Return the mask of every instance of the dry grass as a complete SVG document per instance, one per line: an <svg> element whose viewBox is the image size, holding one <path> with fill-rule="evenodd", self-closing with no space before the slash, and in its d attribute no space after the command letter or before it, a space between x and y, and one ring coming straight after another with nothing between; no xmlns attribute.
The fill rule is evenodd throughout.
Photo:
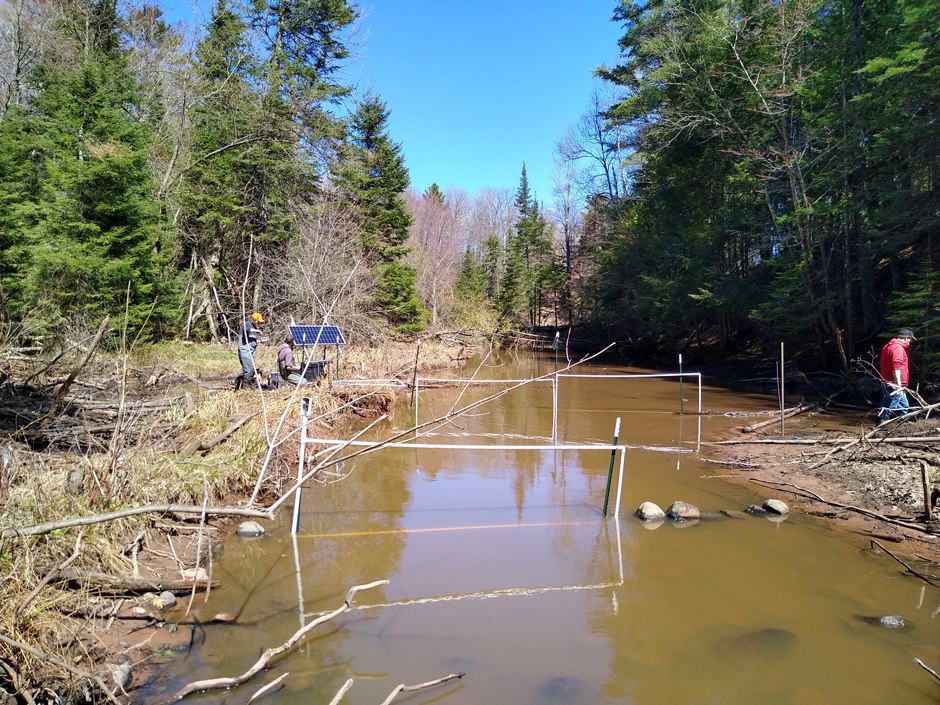
<svg viewBox="0 0 940 705"><path fill-rule="evenodd" d="M179 399L170 408L134 417L112 445L109 432L93 438L73 437L70 444L35 450L16 438L0 440L0 528L26 526L68 517L96 514L123 507L156 503L201 504L207 492L210 505L232 504L250 494L269 449L275 444L261 490L261 499L278 497L286 471L296 467L301 396L311 398L311 413L324 427L341 426L353 415L347 403L368 389L338 388L334 394L327 385L310 385L292 397L292 386L273 391L235 390L226 383L240 371L234 345L173 345L140 348L128 358L127 399ZM86 625L62 617L78 608L107 610L111 601L51 583L20 614L16 610L44 576L73 552L78 531L73 529L35 537L19 537L0 541L0 629L5 635L43 649L92 672L107 654ZM154 517L141 516L84 527L83 547L74 567L128 576L133 571L125 547L145 529L154 534ZM67 700L87 700L91 690L27 653L0 643L0 657L11 669L0 673L0 684L10 693L18 687L35 692L46 686ZM379 348L345 347L340 369L342 377L397 378L410 383L415 360L415 343L391 342ZM120 395L123 361L118 355L99 354L79 378L98 385L81 389L96 399L113 399ZM420 372L453 368L464 353L460 349L429 340L421 345ZM259 410L263 411L228 439L207 452L184 457L183 450L195 441L208 441L228 429L236 418ZM34 386L63 378L78 355L77 351L34 382ZM274 370L274 345L258 349L258 367ZM9 371L21 382L43 365L42 359ZM85 476L81 491L73 494L64 491L78 469ZM394 400L388 395L372 404L383 410ZM363 414L369 403L353 404Z"/></svg>

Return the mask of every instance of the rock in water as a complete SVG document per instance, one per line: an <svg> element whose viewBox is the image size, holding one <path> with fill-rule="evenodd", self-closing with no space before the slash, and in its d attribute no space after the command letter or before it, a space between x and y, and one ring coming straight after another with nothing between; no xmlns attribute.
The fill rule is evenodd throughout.
<svg viewBox="0 0 940 705"><path fill-rule="evenodd" d="M756 516L765 516L768 512L764 509L756 505L752 505L743 510L748 514Z"/></svg>
<svg viewBox="0 0 940 705"><path fill-rule="evenodd" d="M168 591L163 591L159 596L164 608L165 609L174 607L177 603L177 599L173 593Z"/></svg>
<svg viewBox="0 0 940 705"><path fill-rule="evenodd" d="M258 523L254 521L248 521L240 523L236 530L236 535L243 538L253 538L261 536L265 533L265 529Z"/></svg>
<svg viewBox="0 0 940 705"><path fill-rule="evenodd" d="M739 658L772 658L781 654L792 646L796 639L795 635L791 632L784 630L772 628L766 628L723 640L719 644L719 649L724 655Z"/></svg>
<svg viewBox="0 0 940 705"><path fill-rule="evenodd" d="M778 515L785 515L789 514L789 508L787 504L780 500L774 499L769 499L764 502L762 506L763 509L770 513Z"/></svg>
<svg viewBox="0 0 940 705"><path fill-rule="evenodd" d="M698 520L700 517L700 510L695 506L681 501L677 501L672 503L665 513L671 519L678 521Z"/></svg>
<svg viewBox="0 0 940 705"><path fill-rule="evenodd" d="M856 615L857 620L876 626L892 629L902 629L910 627L910 626L901 615L871 616Z"/></svg>
<svg viewBox="0 0 940 705"><path fill-rule="evenodd" d="M639 519L645 522L655 521L659 521L665 518L666 516L665 512L657 505L651 502L643 502L636 511L634 515Z"/></svg>
<svg viewBox="0 0 940 705"><path fill-rule="evenodd" d="M734 519L739 519L746 518L747 515L743 512L738 511L734 510L721 510L720 514L726 517Z"/></svg>
<svg viewBox="0 0 940 705"><path fill-rule="evenodd" d="M574 677L555 677L546 681L538 690L538 703L562 703L567 704L585 702L590 692L590 686L584 681Z"/></svg>

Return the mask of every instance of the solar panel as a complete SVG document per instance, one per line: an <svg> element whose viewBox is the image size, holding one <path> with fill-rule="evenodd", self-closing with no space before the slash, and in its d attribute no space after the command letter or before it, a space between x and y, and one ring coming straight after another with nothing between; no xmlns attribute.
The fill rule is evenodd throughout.
<svg viewBox="0 0 940 705"><path fill-rule="evenodd" d="M345 345L346 342L339 328L334 326L294 325L288 327L289 331L294 338L295 343L301 345Z"/></svg>

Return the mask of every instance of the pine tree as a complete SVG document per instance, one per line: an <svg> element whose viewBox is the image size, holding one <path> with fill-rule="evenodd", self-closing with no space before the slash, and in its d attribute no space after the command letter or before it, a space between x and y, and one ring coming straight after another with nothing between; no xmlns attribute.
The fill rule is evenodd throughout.
<svg viewBox="0 0 940 705"><path fill-rule="evenodd" d="M9 267L11 257L19 271L15 288L21 312L54 324L76 314L93 319L107 314L122 315L127 303L129 324L141 323L156 301L154 320L167 322L174 317L172 287L163 279L168 230L157 203L152 199L153 183L148 161L149 126L134 118L140 95L136 81L127 72L119 46L113 3L97 2L87 25L93 29L77 67L39 65L31 80L43 89L34 98L29 110L11 110L0 125L0 199L11 205L4 218L13 246L2 265Z"/></svg>
<svg viewBox="0 0 940 705"><path fill-rule="evenodd" d="M406 245L412 218L405 205L403 195L410 182L400 145L394 142L387 133L388 111L384 103L375 97L369 97L358 106L349 123L350 158L340 168L336 176L353 201L360 218L360 242L377 275L377 291L375 303L393 325L402 331L414 332L425 327L429 313L421 304L416 285L416 270L401 261L409 251Z"/></svg>

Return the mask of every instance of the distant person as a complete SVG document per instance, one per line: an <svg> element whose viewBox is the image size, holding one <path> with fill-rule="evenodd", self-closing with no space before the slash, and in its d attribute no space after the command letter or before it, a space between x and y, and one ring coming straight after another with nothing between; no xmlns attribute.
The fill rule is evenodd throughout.
<svg viewBox="0 0 940 705"><path fill-rule="evenodd" d="M295 362L293 355L294 338L292 334L288 334L284 339L283 343L279 346L277 354L278 367L281 377L291 384L300 385L306 384L307 380L301 375L301 365Z"/></svg>
<svg viewBox="0 0 940 705"><path fill-rule="evenodd" d="M238 331L238 355L243 370L242 377L243 384L250 385L254 384L256 369L254 360L259 338L264 335L261 326L264 322L263 314L256 312L251 314L249 320L244 322Z"/></svg>
<svg viewBox="0 0 940 705"><path fill-rule="evenodd" d="M880 372L883 395L882 403L879 412L879 423L883 423L894 416L904 413L910 407L906 392L909 382L909 360L908 349L912 341L916 340L911 329L904 328L882 348L880 359Z"/></svg>

